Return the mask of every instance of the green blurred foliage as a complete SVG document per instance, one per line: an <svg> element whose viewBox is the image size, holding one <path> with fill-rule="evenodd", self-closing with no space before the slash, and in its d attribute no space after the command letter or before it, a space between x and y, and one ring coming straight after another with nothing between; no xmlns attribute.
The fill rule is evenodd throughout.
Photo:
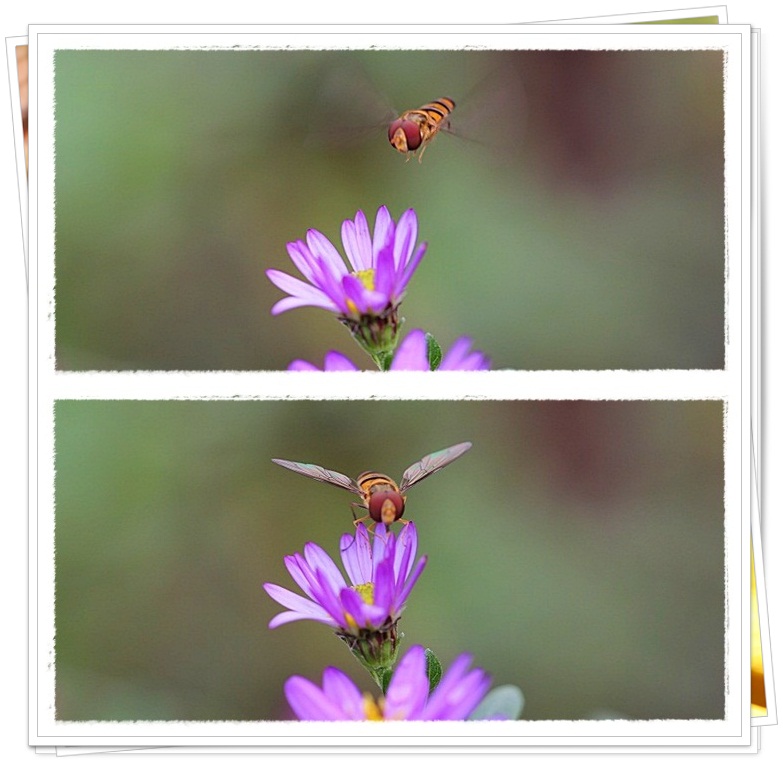
<svg viewBox="0 0 783 761"><path fill-rule="evenodd" d="M282 683L295 672L316 680L330 663L348 672L365 689L375 692L371 680L327 626L304 620L270 631L267 623L281 609L261 588L267 580L295 589L282 560L313 540L336 557L339 535L351 530L350 494L274 466L272 457L314 462L353 476L366 469L378 469L395 478L424 454L467 439L475 445L466 456L410 490L406 515L419 526L420 552L430 559L402 617L403 649L417 642L434 650L446 668L464 650L500 684L519 685L525 696L524 719L575 719L614 714L634 719L723 717L724 705L724 525L723 408L721 402L249 401L60 401L56 404L56 713L60 720L259 720L288 718Z"/></svg>
<svg viewBox="0 0 783 761"><path fill-rule="evenodd" d="M58 51L56 58L56 361L59 369L284 369L294 357L320 362L327 348L341 350L369 368L343 327L325 312L304 308L272 318L270 308L282 295L263 274L269 266L295 273L284 247L314 226L338 243L341 222L361 208L371 217L385 203L395 217L413 206L429 249L402 306L407 328L428 329L445 348L466 332L497 366L517 369L722 368L724 361L724 261L723 57L721 51L421 51L90 51ZM455 97L454 129L461 136L439 135L419 163L396 154L385 139L385 102L401 112L443 95Z"/></svg>

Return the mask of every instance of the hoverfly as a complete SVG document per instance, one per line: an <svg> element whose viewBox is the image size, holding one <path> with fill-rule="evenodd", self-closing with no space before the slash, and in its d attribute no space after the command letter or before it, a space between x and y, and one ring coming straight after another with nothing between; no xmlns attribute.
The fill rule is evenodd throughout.
<svg viewBox="0 0 783 761"><path fill-rule="evenodd" d="M424 150L442 128L446 129L450 127L449 118L456 105L454 99L443 97L423 105L417 109L406 110L390 123L388 130L389 143L399 152L407 154L406 161L419 149L418 161L421 163Z"/></svg>
<svg viewBox="0 0 783 761"><path fill-rule="evenodd" d="M352 503L352 507L360 507L367 510L369 514L357 519L354 511L354 526L369 519L378 524L382 523L388 528L392 523L399 521L404 524L408 522L402 518L406 500L406 493L410 487L445 467L469 450L473 444L469 442L464 442L427 455L406 469L399 484L384 474L368 471L359 475L355 481L348 476L329 470L317 465L294 462L280 459L272 459L275 463L310 478L337 486L358 496L363 502Z"/></svg>

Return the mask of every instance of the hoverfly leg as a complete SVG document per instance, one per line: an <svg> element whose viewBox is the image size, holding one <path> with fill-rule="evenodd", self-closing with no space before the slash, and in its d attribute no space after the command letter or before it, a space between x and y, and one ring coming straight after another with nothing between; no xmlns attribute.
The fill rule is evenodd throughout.
<svg viewBox="0 0 783 761"><path fill-rule="evenodd" d="M367 509L366 505L354 502L350 503L352 513L354 520L354 526L370 517L368 512L368 514L357 519L357 514L355 508Z"/></svg>
<svg viewBox="0 0 783 761"><path fill-rule="evenodd" d="M355 510L356 507L361 507L366 509L365 506L357 503L351 503L351 510L354 518L353 523L355 529L360 524L371 518L369 514L357 518ZM356 540L355 535L352 540L342 551L347 551L353 545ZM372 534L373 532L370 526L367 531Z"/></svg>
<svg viewBox="0 0 783 761"><path fill-rule="evenodd" d="M371 517L368 515L359 518L353 521L353 524L355 528L360 524L368 520ZM369 525L368 530L369 533L373 533L373 529L371 525L370 527Z"/></svg>
<svg viewBox="0 0 783 761"><path fill-rule="evenodd" d="M366 506L358 503L351 503L352 512L354 519L353 524L355 529L360 524L371 519L369 513L363 516L357 518L356 513L354 508L358 507L366 509ZM368 533L373 534L373 527L368 525Z"/></svg>

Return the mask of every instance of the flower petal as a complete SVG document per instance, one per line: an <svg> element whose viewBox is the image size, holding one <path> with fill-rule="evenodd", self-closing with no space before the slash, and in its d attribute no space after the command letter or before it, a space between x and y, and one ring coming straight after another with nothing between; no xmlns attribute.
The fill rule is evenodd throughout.
<svg viewBox="0 0 783 761"><path fill-rule="evenodd" d="M314 257L327 267L335 279L338 279L349 272L344 261L338 251L325 235L319 231L314 229L309 229L306 236L307 244Z"/></svg>
<svg viewBox="0 0 783 761"><path fill-rule="evenodd" d="M430 697L427 705L422 712L421 720L458 720L465 719L481 701L488 689L491 680L482 670L476 669L467 673L472 659L470 655L464 654L457 658L444 674L440 682Z"/></svg>
<svg viewBox="0 0 783 761"><path fill-rule="evenodd" d="M384 713L384 718L388 720L414 720L418 719L427 702L429 691L429 682L426 672L426 660L423 646L414 645L406 654L396 668L389 684L385 698Z"/></svg>
<svg viewBox="0 0 783 761"><path fill-rule="evenodd" d="M282 625L291 622L299 620L311 620L333 626L336 625L334 619L325 613L320 616L307 614L303 612L289 611L285 611L278 614L271 619L268 628L273 629L277 628Z"/></svg>
<svg viewBox="0 0 783 761"><path fill-rule="evenodd" d="M394 259L397 270L402 271L408 263L412 251L415 245L418 231L418 221L414 209L408 209L402 215L397 225L394 242Z"/></svg>
<svg viewBox="0 0 783 761"><path fill-rule="evenodd" d="M323 694L334 705L347 720L364 720L366 717L364 709L364 699L362 694L347 675L335 668L329 667L324 670L323 681Z"/></svg>
<svg viewBox="0 0 783 761"><path fill-rule="evenodd" d="M343 304L343 311L346 313L356 313L365 314L370 310L367 301L367 295L369 293L355 276L351 275L345 275L341 280L340 285L344 295Z"/></svg>
<svg viewBox="0 0 783 761"><path fill-rule="evenodd" d="M343 720L348 718L342 714L339 706L327 698L319 687L303 677L296 675L286 680L284 687L286 698L294 713L300 720L311 720L334 721Z"/></svg>
<svg viewBox="0 0 783 761"><path fill-rule="evenodd" d="M311 568L316 569L321 572L332 590L337 593L347 585L342 573L329 555L319 546L311 541L305 544L304 555L305 559Z"/></svg>
<svg viewBox="0 0 783 761"><path fill-rule="evenodd" d="M372 263L374 269L377 265L379 254L387 248L393 250L393 246L396 226L386 206L381 206L378 210L376 216L374 229Z"/></svg>
<svg viewBox="0 0 783 761"><path fill-rule="evenodd" d="M489 358L479 352L470 352L472 341L468 336L463 336L458 338L449 350L444 355L438 370L450 371L453 370L488 370L490 366Z"/></svg>
<svg viewBox="0 0 783 761"><path fill-rule="evenodd" d="M411 522L404 526L397 538L395 549L394 564L394 573L397 585L401 589L405 580L408 576L413 565L417 548L417 536L414 522Z"/></svg>
<svg viewBox="0 0 783 761"><path fill-rule="evenodd" d="M453 688L449 692L447 696L439 706L440 696L436 701L431 713L436 714L442 720L463 720L469 717L489 690L491 683L491 678L480 670L476 669L467 675ZM423 719L428 718L424 714Z"/></svg>
<svg viewBox="0 0 783 761"><path fill-rule="evenodd" d="M310 300L289 296L277 302L269 312L274 316L278 315L295 308L316 306L338 314L340 309L336 309L334 305L330 303L316 304Z"/></svg>
<svg viewBox="0 0 783 761"><path fill-rule="evenodd" d="M296 554L284 557L284 563L292 578L297 585L313 600L315 595L314 589L318 587L318 581L313 570L300 553L294 553Z"/></svg>
<svg viewBox="0 0 783 761"><path fill-rule="evenodd" d="M396 537L393 532L389 531L383 523L377 523L374 530L372 555L373 569L373 580L375 580L375 575L377 568L384 559L390 547L393 550Z"/></svg>
<svg viewBox="0 0 783 761"><path fill-rule="evenodd" d="M396 589L393 566L393 557L388 556L378 566L375 570L374 577L374 603L385 611L392 617L397 617L402 610L404 605L399 602L396 595Z"/></svg>
<svg viewBox="0 0 783 761"><path fill-rule="evenodd" d="M289 309L299 306L313 306L335 311L335 307L323 290L297 279L290 275L278 270L270 269L265 272L273 284L290 295L294 299L284 299L273 306L272 314L278 314ZM300 303L289 303L295 301Z"/></svg>
<svg viewBox="0 0 783 761"><path fill-rule="evenodd" d="M345 299L344 290L341 282L343 275L335 274L327 263L321 260L317 260L316 265L319 272L318 279L319 286L326 297L328 297L340 312L345 312Z"/></svg>
<svg viewBox="0 0 783 761"><path fill-rule="evenodd" d="M357 311L361 314L376 314L382 312L387 304L387 296L379 291L374 291L366 289L362 283L353 275L345 275L341 282L344 293L346 298L353 302L355 309L351 310L346 301L345 304L345 311L354 313Z"/></svg>
<svg viewBox="0 0 783 761"><path fill-rule="evenodd" d="M274 628L291 620L310 619L325 623L332 623L332 619L324 609L316 603L275 584L264 584L265 591L277 602L289 608L289 611L277 615L270 621L269 628Z"/></svg>
<svg viewBox="0 0 783 761"><path fill-rule="evenodd" d="M373 245L367 221L363 211L358 210L354 221L344 220L342 227L342 240L346 255L354 271L373 269Z"/></svg>
<svg viewBox="0 0 783 761"><path fill-rule="evenodd" d="M356 586L373 581L373 552L371 547L367 530L363 524L358 524L355 536L346 533L341 539L341 551L342 561L352 585Z"/></svg>
<svg viewBox="0 0 783 761"><path fill-rule="evenodd" d="M404 582L397 596L397 605L402 606L404 605L414 586L424 569L427 562L427 555L420 557L412 572Z"/></svg>
<svg viewBox="0 0 783 761"><path fill-rule="evenodd" d="M349 358L337 351L330 351L325 355L324 366L324 371L357 371L358 369Z"/></svg>
<svg viewBox="0 0 783 761"><path fill-rule="evenodd" d="M344 608L340 599L340 595L347 587L340 590L336 590L332 588L329 581L320 568L317 568L315 574L319 584L317 592L316 600L333 619L336 625L341 628L345 628L345 621Z"/></svg>
<svg viewBox="0 0 783 761"><path fill-rule="evenodd" d="M397 293L397 298L401 298L401 295L405 290L412 276L422 260L427 249L427 243L422 243L416 250L415 254L410 258L400 276L398 276Z"/></svg>
<svg viewBox="0 0 783 761"><path fill-rule="evenodd" d="M291 362L286 370L295 372L308 371L321 371L321 369L315 365L304 360L298 359Z"/></svg>
<svg viewBox="0 0 783 761"><path fill-rule="evenodd" d="M410 332L400 345L395 353L390 370L427 371L430 369L427 354L427 349L425 333L421 330L415 330Z"/></svg>
<svg viewBox="0 0 783 761"><path fill-rule="evenodd" d="M411 547L410 542L401 543L402 531L397 538L397 542L394 549L394 556L392 559L392 566L394 570L394 588L396 593L402 590L413 563L416 546Z"/></svg>
<svg viewBox="0 0 783 761"><path fill-rule="evenodd" d="M312 284L317 285L317 272L315 269L315 260L310 250L305 242L301 240L298 240L287 243L286 247L287 251L293 263L304 277L305 276Z"/></svg>
<svg viewBox="0 0 783 761"><path fill-rule="evenodd" d="M365 603L358 592L351 588L344 588L340 594L340 602L343 608L344 614L351 617L360 629L365 628L370 629L378 627L385 621L389 614L387 609L376 604ZM346 624L345 628L348 628L346 617Z"/></svg>
<svg viewBox="0 0 783 761"><path fill-rule="evenodd" d="M391 247L388 247L379 253L376 264L375 275L374 279L376 291L383 294L387 303L392 301L395 295L401 290L397 286L398 278Z"/></svg>

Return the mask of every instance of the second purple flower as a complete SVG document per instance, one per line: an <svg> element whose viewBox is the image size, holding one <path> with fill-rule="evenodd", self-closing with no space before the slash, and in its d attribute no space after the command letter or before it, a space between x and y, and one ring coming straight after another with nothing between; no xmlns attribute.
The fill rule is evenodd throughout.
<svg viewBox="0 0 783 761"><path fill-rule="evenodd" d="M482 669L470 669L471 655L461 654L446 672L437 687L430 693L430 683L427 675L424 648L416 645L404 656L391 679L386 695L378 700L362 693L344 672L334 668L327 668L323 675L323 686L319 686L300 676L293 676L286 681L285 690L291 708L300 720L342 721L361 720L389 721L394 720L465 720L479 704L489 689L491 679Z"/></svg>

